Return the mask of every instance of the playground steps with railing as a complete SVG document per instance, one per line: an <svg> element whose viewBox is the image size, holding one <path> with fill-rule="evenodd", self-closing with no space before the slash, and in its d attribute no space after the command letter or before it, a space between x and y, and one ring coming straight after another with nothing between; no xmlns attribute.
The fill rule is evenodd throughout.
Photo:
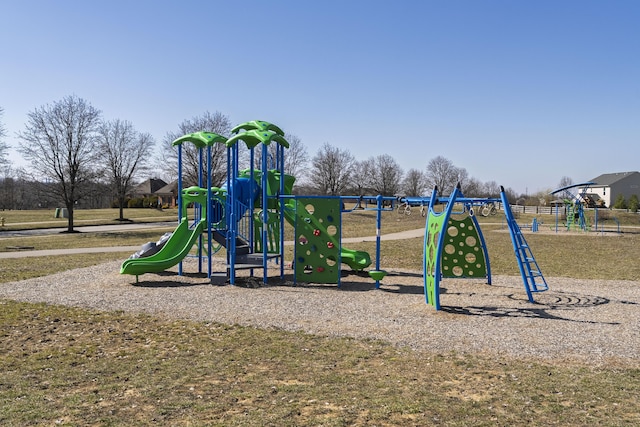
<svg viewBox="0 0 640 427"><path fill-rule="evenodd" d="M504 211L507 224L509 228L515 254L528 297L530 302L534 302L532 293L544 291L548 289L548 285L517 222L509 205L503 187L501 187L501 199L505 207Z"/></svg>
<svg viewBox="0 0 640 427"><path fill-rule="evenodd" d="M236 238L236 254L241 255L250 254L250 247L247 241L238 236ZM221 245L226 248L227 244L226 230L213 230L212 236L215 241Z"/></svg>
<svg viewBox="0 0 640 427"><path fill-rule="evenodd" d="M252 269L263 268L263 254L259 253L252 253L248 254L236 256L235 263L235 270L248 269ZM268 260L273 259L280 256L276 254L271 254L266 256ZM226 266L229 268L229 265Z"/></svg>
<svg viewBox="0 0 640 427"><path fill-rule="evenodd" d="M523 279L525 279L528 293L547 291L548 287L546 281L520 228L515 220L509 220L508 224L511 230L513 236L515 236L514 247L517 259L522 275Z"/></svg>
<svg viewBox="0 0 640 427"><path fill-rule="evenodd" d="M249 243L240 237L236 237L236 256L234 262L234 270L260 269L264 267L263 262L264 258L262 253L251 253ZM229 278L231 265L227 263L226 267L226 271L220 272L213 272L211 275L211 284L221 284L226 282ZM225 247L226 247L226 233L222 230L215 230L213 233L214 240ZM271 254L266 256L268 260L279 257L279 254Z"/></svg>

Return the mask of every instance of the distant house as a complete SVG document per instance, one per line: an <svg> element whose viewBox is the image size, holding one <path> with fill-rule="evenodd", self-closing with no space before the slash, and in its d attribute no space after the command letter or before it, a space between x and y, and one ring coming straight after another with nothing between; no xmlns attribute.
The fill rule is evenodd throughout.
<svg viewBox="0 0 640 427"><path fill-rule="evenodd" d="M595 184L583 187L577 187L579 194L584 193L583 199L589 204L608 207L615 203L616 199L621 195L628 201L631 195L635 195L640 197L640 172L635 171L631 172L624 172L603 174L594 178L589 181Z"/></svg>
<svg viewBox="0 0 640 427"><path fill-rule="evenodd" d="M155 193L159 198L159 206L173 207L177 207L178 189L178 183L179 182L175 181L157 190Z"/></svg>
<svg viewBox="0 0 640 427"><path fill-rule="evenodd" d="M167 183L161 179L151 178L141 183L132 189L129 195L133 198L143 198L153 196L155 196L157 191L167 185Z"/></svg>

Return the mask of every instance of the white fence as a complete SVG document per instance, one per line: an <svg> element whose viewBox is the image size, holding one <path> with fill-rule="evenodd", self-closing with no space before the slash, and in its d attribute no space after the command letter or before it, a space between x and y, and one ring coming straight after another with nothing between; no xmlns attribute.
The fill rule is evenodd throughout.
<svg viewBox="0 0 640 427"><path fill-rule="evenodd" d="M510 205L512 212L517 213L522 213L538 215L556 215L557 212L560 217L561 216L566 214L566 206L532 206L514 205ZM617 213L628 213L632 211L625 209L617 209L599 208L599 211L607 211L613 213L614 215ZM585 212L594 211L594 208L584 208ZM501 205L497 209L501 209Z"/></svg>

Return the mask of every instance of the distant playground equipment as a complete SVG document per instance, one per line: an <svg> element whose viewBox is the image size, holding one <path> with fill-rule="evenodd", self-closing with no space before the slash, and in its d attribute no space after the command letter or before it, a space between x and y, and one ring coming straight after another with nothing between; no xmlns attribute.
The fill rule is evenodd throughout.
<svg viewBox="0 0 640 427"><path fill-rule="evenodd" d="M369 252L347 249L342 244L342 214L357 209L376 211L376 245L375 264L367 273L375 282L376 289L388 273L380 267L381 229L382 212L396 209L408 216L412 207L420 207L421 214L426 217L424 245L424 285L426 302L436 309L440 309L439 284L442 278L482 278L491 284L489 259L484 239L474 213L493 216L500 201L504 207L515 253L529 301L533 302L533 293L548 289L546 283L512 213L502 189L501 199L463 198L459 187L448 197L438 196L436 187L430 197L334 196L292 196L295 177L284 173L284 152L289 146L280 127L264 121L250 121L235 127L230 138L209 132L198 132L182 136L172 143L178 150L178 225L174 232L165 234L159 241L146 244L121 265L120 274L140 275L163 271L178 264L178 274L183 274L182 262L188 255L198 258L198 273L204 273L203 262L207 263L207 277L214 283L236 283L236 270L263 270L262 282L267 284L269 267L279 267L280 278L284 278L284 233L285 221L293 227L294 235L293 263L294 282L333 283L340 286L342 264L346 265L356 272L363 272L373 264ZM199 154L198 185L182 189L182 146L186 143L194 144ZM216 144L225 144L227 159L226 181L220 188L212 185L211 149ZM226 250L226 271L213 271L212 258L223 246ZM240 141L249 149L249 168L240 170ZM357 200L355 208L346 209L344 201ZM268 148L271 144L275 144L275 157ZM193 212L192 219L187 215L190 208ZM253 167L258 159L261 168Z"/></svg>
<svg viewBox="0 0 640 427"><path fill-rule="evenodd" d="M421 201L419 205L415 204L412 205L411 203L405 200L397 205L397 210L400 215L404 214L405 215L410 216L412 213L412 207L420 207L420 213L422 217L426 217L427 209L428 202Z"/></svg>
<svg viewBox="0 0 640 427"><path fill-rule="evenodd" d="M555 231L558 232L561 227L568 231L574 230L583 231L599 230L599 221L602 222L599 217L599 208L604 205L597 203L603 200L593 200L599 197L589 193L589 187L595 184L592 182L584 182L586 183L574 184L553 190L550 194L563 196L562 201L565 209L566 217L562 223L558 210L556 209ZM585 214L585 207L593 208L593 224L589 223L589 219ZM617 232L620 233L620 225L617 218L613 217L617 225Z"/></svg>
<svg viewBox="0 0 640 427"><path fill-rule="evenodd" d="M482 215L482 216L486 217L496 215L498 211L496 205L496 203L492 202L486 202L480 206L480 211Z"/></svg>
<svg viewBox="0 0 640 427"><path fill-rule="evenodd" d="M560 195L564 196L562 200L566 214L566 219L564 225L567 231L576 230L589 231L590 225L584 213L584 205L588 199L587 190L594 182L585 182L587 183L574 184L553 190L550 195ZM556 224L555 229L558 231L560 219L558 210L556 208Z"/></svg>

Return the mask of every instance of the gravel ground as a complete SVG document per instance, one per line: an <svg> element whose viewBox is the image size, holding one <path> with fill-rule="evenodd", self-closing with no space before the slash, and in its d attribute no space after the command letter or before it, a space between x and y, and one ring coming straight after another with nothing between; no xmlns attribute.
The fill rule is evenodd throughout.
<svg viewBox="0 0 640 427"><path fill-rule="evenodd" d="M377 291L371 278L352 274L343 276L342 286L305 284L293 285L289 270L284 282L274 276L266 286L256 279L240 278L237 286L212 286L206 277L196 274L176 275L175 271L141 276L137 285L133 276L119 275L120 261L69 271L49 276L0 285L0 298L31 302L43 302L104 310L113 310L160 315L165 317L304 331L315 334L379 339L418 350L442 353L455 352L585 363L592 365L615 363L638 366L640 361L640 285L633 281L599 281L564 278L546 278L551 290L535 295L536 304L529 303L520 277L494 276L491 287L478 280L442 280L441 311L436 311L424 302L421 272L390 270ZM196 271L195 265L185 262L184 272Z"/></svg>

